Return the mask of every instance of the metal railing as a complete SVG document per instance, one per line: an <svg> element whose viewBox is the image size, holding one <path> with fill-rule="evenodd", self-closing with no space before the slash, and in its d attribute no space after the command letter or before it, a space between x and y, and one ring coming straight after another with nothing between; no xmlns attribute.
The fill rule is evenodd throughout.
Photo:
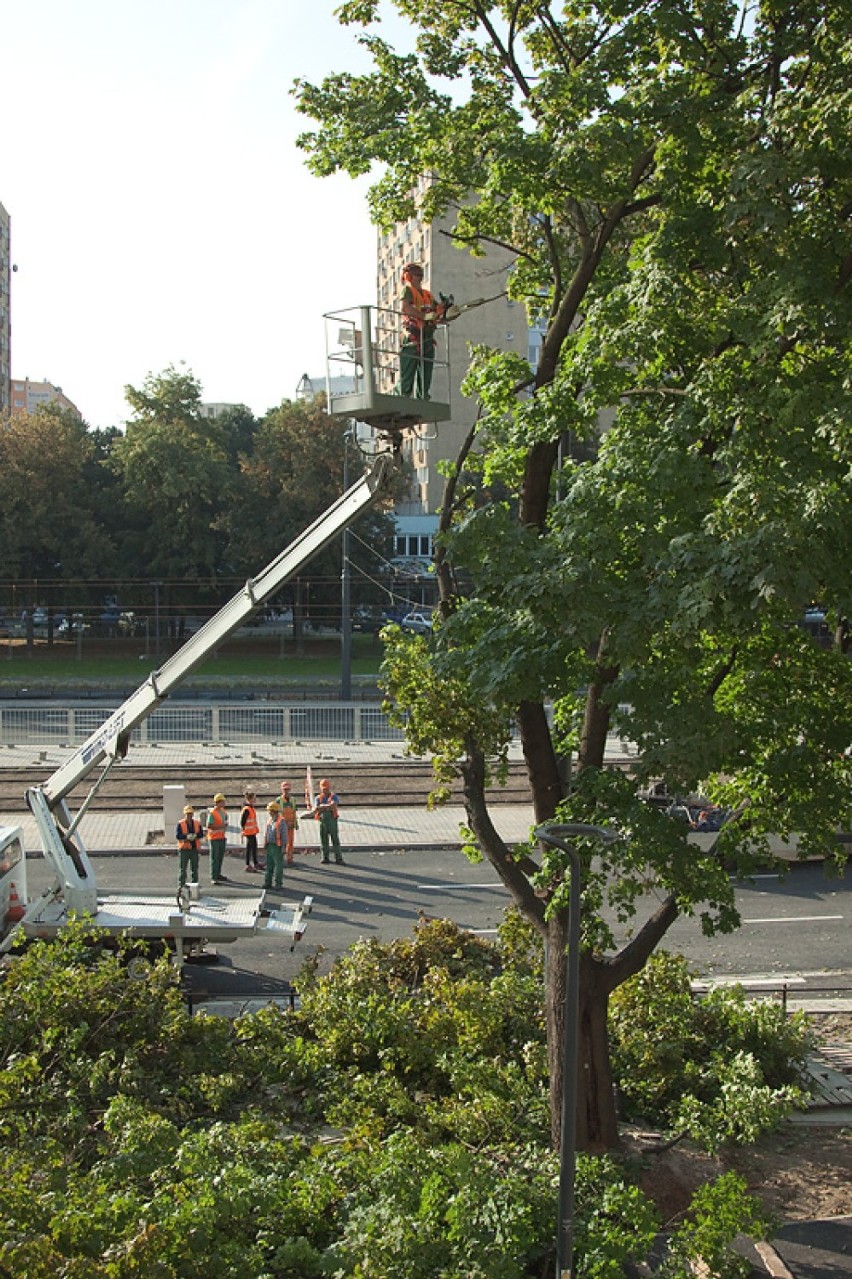
<svg viewBox="0 0 852 1279"><path fill-rule="evenodd" d="M173 703L159 707L132 732L132 743L256 743L312 741L380 742L405 740L403 731L390 724L379 703L348 703L237 704L187 703ZM75 706L0 704L0 746L31 745L77 746L86 741L114 712L116 707L85 705Z"/></svg>

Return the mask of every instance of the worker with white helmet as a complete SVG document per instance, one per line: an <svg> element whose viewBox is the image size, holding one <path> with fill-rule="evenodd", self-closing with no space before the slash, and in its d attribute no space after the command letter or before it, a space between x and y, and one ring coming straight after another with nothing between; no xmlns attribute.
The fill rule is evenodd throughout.
<svg viewBox="0 0 852 1279"><path fill-rule="evenodd" d="M190 871L192 882L197 884L199 879L199 847L204 835L202 824L194 815L194 806L186 805L183 810L183 818L176 825L176 840L179 852L179 887L184 887L187 882L187 871Z"/></svg>

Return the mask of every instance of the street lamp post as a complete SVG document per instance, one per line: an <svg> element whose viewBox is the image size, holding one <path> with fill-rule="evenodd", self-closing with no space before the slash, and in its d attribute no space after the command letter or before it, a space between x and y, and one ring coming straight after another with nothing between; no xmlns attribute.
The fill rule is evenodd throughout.
<svg viewBox="0 0 852 1279"><path fill-rule="evenodd" d="M548 824L536 828L535 835L540 842L560 849L568 856L570 865L569 926L563 1037L563 1080L560 1131L560 1174L557 1224L556 1279L573 1279L574 1192L576 1161L576 1125L579 1047L579 985L580 919L582 887L580 858L572 841L578 838L593 838L611 844L618 834L602 827L582 823Z"/></svg>
<svg viewBox="0 0 852 1279"><path fill-rule="evenodd" d="M349 557L350 535L348 526L343 529L341 548L342 557L341 578L341 701L351 701L352 633L351 600L351 577ZM343 434L344 449L343 464L343 492L349 491L349 442L353 438L351 426Z"/></svg>
<svg viewBox="0 0 852 1279"><path fill-rule="evenodd" d="M159 657L160 653L160 589L163 585L162 581L157 580L151 583L154 589L155 595L155 634L154 638L155 650L155 656Z"/></svg>

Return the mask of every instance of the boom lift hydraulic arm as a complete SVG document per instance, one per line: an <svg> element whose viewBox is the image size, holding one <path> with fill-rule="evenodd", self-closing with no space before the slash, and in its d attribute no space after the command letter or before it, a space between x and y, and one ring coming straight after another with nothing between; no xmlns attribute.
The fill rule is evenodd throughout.
<svg viewBox="0 0 852 1279"><path fill-rule="evenodd" d="M97 915L97 890L93 868L78 833L79 821L114 763L126 755L132 731L152 713L208 656L248 620L287 580L294 576L361 513L389 491L400 463L396 454L389 451L377 454L366 473L304 532L234 596L158 670L151 672L144 682L43 785L29 788L26 799L35 819L45 857L55 870L68 910ZM69 793L105 761L105 766L73 821L66 802Z"/></svg>

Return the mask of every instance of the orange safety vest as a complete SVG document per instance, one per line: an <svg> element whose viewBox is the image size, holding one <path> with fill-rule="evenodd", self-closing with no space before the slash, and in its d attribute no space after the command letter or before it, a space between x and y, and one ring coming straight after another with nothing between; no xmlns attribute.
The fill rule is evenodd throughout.
<svg viewBox="0 0 852 1279"><path fill-rule="evenodd" d="M281 807L281 816L289 828L295 828L297 815L295 802L292 798L286 799L281 795L278 801Z"/></svg>
<svg viewBox="0 0 852 1279"><path fill-rule="evenodd" d="M216 840L226 838L227 830L227 814L222 814L218 807L214 806L208 817L208 839Z"/></svg>
<svg viewBox="0 0 852 1279"><path fill-rule="evenodd" d="M420 290L408 280L407 286L411 291L414 305L422 310L434 309L435 303L432 294L426 289ZM405 315L402 323L411 336L418 337L427 322L417 316Z"/></svg>
<svg viewBox="0 0 852 1279"><path fill-rule="evenodd" d="M203 836L203 830L200 822L193 818L191 822L185 818L178 825L177 829L180 833L180 838L178 842L179 849L184 850L188 850L192 849L194 844Z"/></svg>
<svg viewBox="0 0 852 1279"><path fill-rule="evenodd" d="M259 832L259 827L256 810L251 804L246 804L243 810L245 816L245 820L242 824L242 833L247 836L252 835L257 835Z"/></svg>

